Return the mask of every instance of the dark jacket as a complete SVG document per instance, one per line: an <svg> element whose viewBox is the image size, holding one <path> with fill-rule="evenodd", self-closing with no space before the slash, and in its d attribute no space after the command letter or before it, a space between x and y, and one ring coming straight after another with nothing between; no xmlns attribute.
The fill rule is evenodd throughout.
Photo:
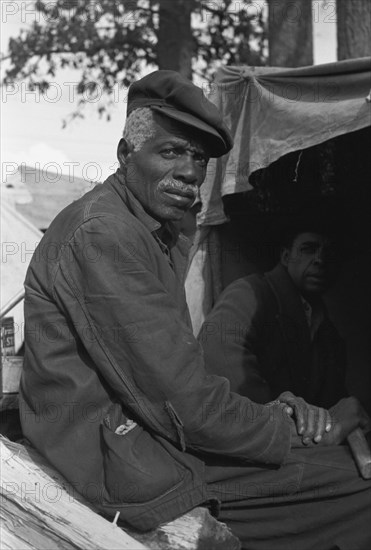
<svg viewBox="0 0 371 550"><path fill-rule="evenodd" d="M347 394L345 387L345 351L343 342L328 317L324 308L324 318L312 341L301 298L290 277L282 266L278 266L263 276L256 274L235 281L224 291L215 307L206 320L199 335L199 339L204 349L206 368L208 372L228 377L232 390L240 393L259 403L266 403L277 398L282 391L289 391L304 398L308 402L317 406L330 407Z"/></svg>
<svg viewBox="0 0 371 550"><path fill-rule="evenodd" d="M26 277L25 320L25 362L20 391L22 424L25 435L57 469L103 512L112 516L120 510L122 519L137 529L149 529L176 517L208 499L202 456L212 453L244 461L280 465L290 449L290 426L277 409L253 404L246 398L231 393L227 379L206 375L201 348L193 336L183 286L189 242L171 226L163 227L146 213L117 173L62 211L53 222L36 250ZM138 424L124 435L115 434L116 427L125 425L127 417Z"/></svg>

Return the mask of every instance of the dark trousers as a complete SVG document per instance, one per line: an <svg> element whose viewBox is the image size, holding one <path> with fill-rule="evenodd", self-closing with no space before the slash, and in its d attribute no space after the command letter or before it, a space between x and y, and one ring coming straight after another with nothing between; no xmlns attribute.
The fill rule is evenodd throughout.
<svg viewBox="0 0 371 550"><path fill-rule="evenodd" d="M365 550L371 547L371 481L365 481L359 475L347 446L297 449L292 451L286 464L277 469L269 467L241 466L226 465L216 459L207 460L206 473L210 495L216 497L221 503L219 520L226 523L239 538L244 549L253 550L328 550L338 547L344 550Z"/></svg>

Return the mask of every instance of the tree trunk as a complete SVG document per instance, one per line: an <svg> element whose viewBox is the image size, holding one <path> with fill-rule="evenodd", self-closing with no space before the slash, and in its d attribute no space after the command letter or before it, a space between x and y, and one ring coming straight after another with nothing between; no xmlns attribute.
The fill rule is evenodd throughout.
<svg viewBox="0 0 371 550"><path fill-rule="evenodd" d="M157 54L159 69L168 69L176 71L188 78L192 79L192 56L194 52L194 42L191 29L191 14L194 7L194 0L160 0L159 15L159 24Z"/></svg>
<svg viewBox="0 0 371 550"><path fill-rule="evenodd" d="M371 4L370 0L337 0L337 44L338 60L368 56L371 54Z"/></svg>
<svg viewBox="0 0 371 550"><path fill-rule="evenodd" d="M304 66L313 64L313 50L312 5L311 1L307 0L268 0L269 13L268 17L269 63L271 66L294 67Z"/></svg>

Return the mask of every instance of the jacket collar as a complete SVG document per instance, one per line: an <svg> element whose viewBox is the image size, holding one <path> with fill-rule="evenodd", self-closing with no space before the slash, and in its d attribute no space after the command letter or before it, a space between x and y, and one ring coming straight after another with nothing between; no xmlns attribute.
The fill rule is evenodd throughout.
<svg viewBox="0 0 371 550"><path fill-rule="evenodd" d="M161 229L161 224L146 212L141 204L126 185L125 179L123 173L118 169L115 174L111 175L104 183L104 185L110 185L117 192L131 212L141 223L143 223L151 233Z"/></svg>
<svg viewBox="0 0 371 550"><path fill-rule="evenodd" d="M181 233L175 222L168 222L163 225L148 214L138 200L126 185L123 173L118 169L115 174L109 176L103 185L109 186L119 195L130 211L152 234L156 241L161 241L170 252L175 254L177 248L182 258L181 262L182 272L186 273L186 269L191 243L187 237Z"/></svg>
<svg viewBox="0 0 371 550"><path fill-rule="evenodd" d="M118 169L115 174L111 175L104 183L112 187L120 196L131 212L151 233L155 233L157 238L158 238L170 248L174 245L178 238L179 234L179 230L176 224L172 222L168 222L163 225L146 212L141 204L131 191L126 185L125 179L123 173Z"/></svg>

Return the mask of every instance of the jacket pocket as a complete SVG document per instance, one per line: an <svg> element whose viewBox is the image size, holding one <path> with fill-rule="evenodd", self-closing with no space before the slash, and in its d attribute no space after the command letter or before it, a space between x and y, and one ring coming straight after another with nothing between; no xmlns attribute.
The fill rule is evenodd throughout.
<svg viewBox="0 0 371 550"><path fill-rule="evenodd" d="M158 498L175 489L182 483L185 472L161 444L160 440L146 431L139 425L134 423L123 414L119 405L115 405L115 410L105 418L102 426L104 465L105 487L111 502L129 503L142 503Z"/></svg>

